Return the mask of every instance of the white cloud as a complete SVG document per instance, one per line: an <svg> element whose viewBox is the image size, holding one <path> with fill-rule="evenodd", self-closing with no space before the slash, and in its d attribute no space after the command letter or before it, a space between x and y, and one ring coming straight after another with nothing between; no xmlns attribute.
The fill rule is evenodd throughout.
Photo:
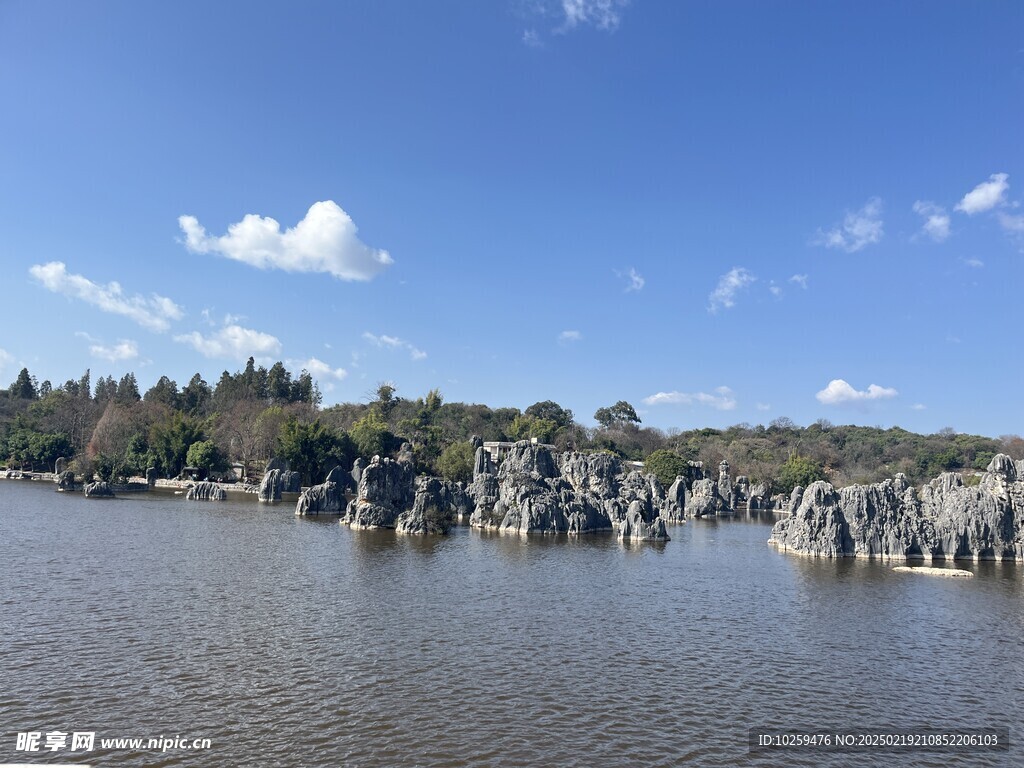
<svg viewBox="0 0 1024 768"><path fill-rule="evenodd" d="M69 274L64 263L55 261L42 265L34 265L29 270L30 274L48 290L81 300L109 313L125 316L142 326L154 331L167 331L171 320L180 320L183 316L182 308L169 299L154 293L148 299L139 295L126 296L117 282L100 285L81 275Z"/></svg>
<svg viewBox="0 0 1024 768"><path fill-rule="evenodd" d="M885 399L895 398L898 394L897 389L883 387L873 384L869 385L868 389L863 391L856 390L843 379L833 379L827 387L816 394L816 399L823 404L834 405L853 403L861 403Z"/></svg>
<svg viewBox="0 0 1024 768"><path fill-rule="evenodd" d="M1003 202L1004 195L1009 187L1007 173L998 173L990 175L989 180L979 184L971 191L966 194L956 206L955 210L971 215L991 210Z"/></svg>
<svg viewBox="0 0 1024 768"><path fill-rule="evenodd" d="M642 399L644 403L651 406L666 404L672 404L691 405L696 404L707 405L720 410L732 410L736 408L737 402L730 387L722 386L715 389L713 394L701 392L695 393L686 393L677 391L667 392L660 392Z"/></svg>
<svg viewBox="0 0 1024 768"><path fill-rule="evenodd" d="M769 404L757 402L756 405L756 409L759 411L767 411L771 410L771 405Z"/></svg>
<svg viewBox="0 0 1024 768"><path fill-rule="evenodd" d="M637 292L643 289L646 280L633 268L630 269L627 275L628 280L628 284L626 288L626 292Z"/></svg>
<svg viewBox="0 0 1024 768"><path fill-rule="evenodd" d="M115 362L134 359L138 356L138 350L136 342L129 340L119 340L117 344L110 346L104 345L100 343L93 343L89 348L91 354L95 357Z"/></svg>
<svg viewBox="0 0 1024 768"><path fill-rule="evenodd" d="M881 216L882 206L881 200L876 197L870 199L859 211L846 213L842 223L827 231L819 230L813 244L840 249L850 253L856 252L869 245L877 243L882 239L884 232Z"/></svg>
<svg viewBox="0 0 1024 768"><path fill-rule="evenodd" d="M998 217L1000 224L1004 230L1011 233L1020 234L1024 233L1024 215L1011 215L1003 212L999 212Z"/></svg>
<svg viewBox="0 0 1024 768"><path fill-rule="evenodd" d="M0 371L3 371L14 359L12 355L5 350L0 347Z"/></svg>
<svg viewBox="0 0 1024 768"><path fill-rule="evenodd" d="M923 404L919 403L918 403L911 405L911 409L917 411L921 411L926 410L927 406Z"/></svg>
<svg viewBox="0 0 1024 768"><path fill-rule="evenodd" d="M708 309L711 313L715 313L721 308L730 308L734 306L736 293L757 280L746 268L735 267L721 277L716 288L709 296L709 305Z"/></svg>
<svg viewBox="0 0 1024 768"><path fill-rule="evenodd" d="M582 339L582 335L580 331L576 330L565 330L560 333L558 337L559 342L575 342Z"/></svg>
<svg viewBox="0 0 1024 768"><path fill-rule="evenodd" d="M808 274L795 274L788 279L790 283L791 282L796 284L803 289L807 289L808 278Z"/></svg>
<svg viewBox="0 0 1024 768"><path fill-rule="evenodd" d="M282 232L279 223L273 218L250 214L229 227L226 235L215 237L209 236L194 216L179 216L179 225L186 237L185 246L194 253L216 253L261 269L275 268L290 272L328 273L342 280L370 280L394 262L387 251L370 248L357 238L357 228L349 215L333 201L322 201L312 205L303 219L294 227Z"/></svg>
<svg viewBox="0 0 1024 768"><path fill-rule="evenodd" d="M288 361L292 367L306 370L314 377L320 380L334 379L340 381L347 377L348 373L344 368L333 368L327 363L315 357L311 357L303 362Z"/></svg>
<svg viewBox="0 0 1024 768"><path fill-rule="evenodd" d="M543 44L537 32L533 29L527 29L523 31L522 42L529 47L541 47Z"/></svg>
<svg viewBox="0 0 1024 768"><path fill-rule="evenodd" d="M977 258L970 258L963 261L968 266L974 268L980 268L984 267L984 262Z"/></svg>
<svg viewBox="0 0 1024 768"><path fill-rule="evenodd" d="M621 21L621 11L629 4L629 0L562 0L561 4L564 17L563 29L571 29L583 24L591 24L599 29L611 31L617 28Z"/></svg>
<svg viewBox="0 0 1024 768"><path fill-rule="evenodd" d="M913 211L926 219L922 227L922 232L936 242L943 242L950 236L950 218L944 208L932 202L926 201L916 201L913 205Z"/></svg>
<svg viewBox="0 0 1024 768"><path fill-rule="evenodd" d="M781 287L777 285L772 281L768 288L772 295L776 297L781 297L782 293Z"/></svg>
<svg viewBox="0 0 1024 768"><path fill-rule="evenodd" d="M282 343L274 336L231 323L208 337L196 332L174 336L174 340L191 346L206 357L215 358L226 358L244 361L249 357L267 357L279 355Z"/></svg>
<svg viewBox="0 0 1024 768"><path fill-rule="evenodd" d="M369 332L365 332L361 335L365 340L374 345L381 348L402 349L408 350L410 354L410 359L417 361L427 358L427 353L417 348L411 343L396 337L385 335L376 335Z"/></svg>

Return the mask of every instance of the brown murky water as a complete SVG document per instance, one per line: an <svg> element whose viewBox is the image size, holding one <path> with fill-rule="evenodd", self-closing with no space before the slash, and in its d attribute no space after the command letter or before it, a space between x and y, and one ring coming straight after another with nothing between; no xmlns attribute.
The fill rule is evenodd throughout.
<svg viewBox="0 0 1024 768"><path fill-rule="evenodd" d="M673 528L667 546L624 546L611 537L521 539L458 529L448 538L399 537L391 532L352 531L333 520L295 519L290 508L243 503L196 503L157 494L105 502L58 494L38 483L0 481L0 761L118 766L416 766L837 765L1013 765L1023 752L875 754L749 753L748 728L1010 727L1011 737L1024 737L1024 568L1011 564L974 564L975 579L934 579L897 574L882 562L816 560L787 556L766 545L769 529L764 520L695 521ZM19 732L94 732L94 750L18 751ZM101 747L101 738L210 738L209 750Z"/></svg>

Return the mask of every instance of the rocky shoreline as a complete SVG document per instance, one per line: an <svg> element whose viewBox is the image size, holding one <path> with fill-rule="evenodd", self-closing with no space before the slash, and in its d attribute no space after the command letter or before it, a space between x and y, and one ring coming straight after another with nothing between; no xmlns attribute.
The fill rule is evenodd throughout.
<svg viewBox="0 0 1024 768"><path fill-rule="evenodd" d="M1003 453L993 458L977 486L966 486L960 473L945 472L917 490L901 475L877 484L849 486L838 490L822 480L794 490L790 516L776 522L768 543L790 553L826 557L860 557L909 560L1024 560L1024 461L1015 462Z"/></svg>

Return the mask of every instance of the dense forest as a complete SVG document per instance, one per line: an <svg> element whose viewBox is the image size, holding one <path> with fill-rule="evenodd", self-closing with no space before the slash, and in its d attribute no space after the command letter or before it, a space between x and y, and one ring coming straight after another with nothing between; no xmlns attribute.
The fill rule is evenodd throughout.
<svg viewBox="0 0 1024 768"><path fill-rule="evenodd" d="M268 369L250 358L243 371L224 372L212 387L198 372L183 388L165 375L143 394L133 373L91 381L89 371L56 387L49 381L38 382L26 368L0 396L0 462L12 469L52 472L58 456L70 459L76 472L114 481L142 474L151 466L163 477L178 477L186 467L198 469L204 476L226 476L231 465L242 466L246 478L257 479L269 457L280 456L302 475L304 485L319 482L334 465L350 466L357 456L393 455L404 441L412 444L418 471L466 482L472 474L471 436L504 441L534 438L562 450L607 451L629 460L642 461L667 484L691 462L700 462L713 474L722 460L729 461L732 473L770 484L774 492L786 493L795 485L825 478L837 486L877 481L901 471L918 484L945 470L982 470L997 452L1024 459L1024 439L1014 434L995 438L955 433L951 428L926 436L901 429L834 425L822 419L804 428L783 417L765 425L739 424L726 429L662 430L644 427L633 406L623 400L596 411L594 429L579 425L571 411L550 400L536 403L525 409L447 402L436 388L416 399L401 398L393 385L381 382L363 403L346 403L322 409L319 389L307 371L294 375L279 361Z"/></svg>

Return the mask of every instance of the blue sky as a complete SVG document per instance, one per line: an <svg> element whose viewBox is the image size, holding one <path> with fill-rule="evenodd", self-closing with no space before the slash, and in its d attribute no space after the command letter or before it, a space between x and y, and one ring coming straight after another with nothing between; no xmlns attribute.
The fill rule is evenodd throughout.
<svg viewBox="0 0 1024 768"><path fill-rule="evenodd" d="M164 372L183 385L197 370L211 383L249 357L311 369L330 403L364 399L383 380L411 398L438 386L447 399L522 407L553 398L589 424L594 410L625 398L651 426L689 428L788 418L991 434L1023 433L1020 296L1024 287L1024 4L1017 2L676 2L585 0L462 2L93 2L0 1L0 226L1 322L0 382L9 383L24 365L41 380L135 372L144 390Z"/></svg>

